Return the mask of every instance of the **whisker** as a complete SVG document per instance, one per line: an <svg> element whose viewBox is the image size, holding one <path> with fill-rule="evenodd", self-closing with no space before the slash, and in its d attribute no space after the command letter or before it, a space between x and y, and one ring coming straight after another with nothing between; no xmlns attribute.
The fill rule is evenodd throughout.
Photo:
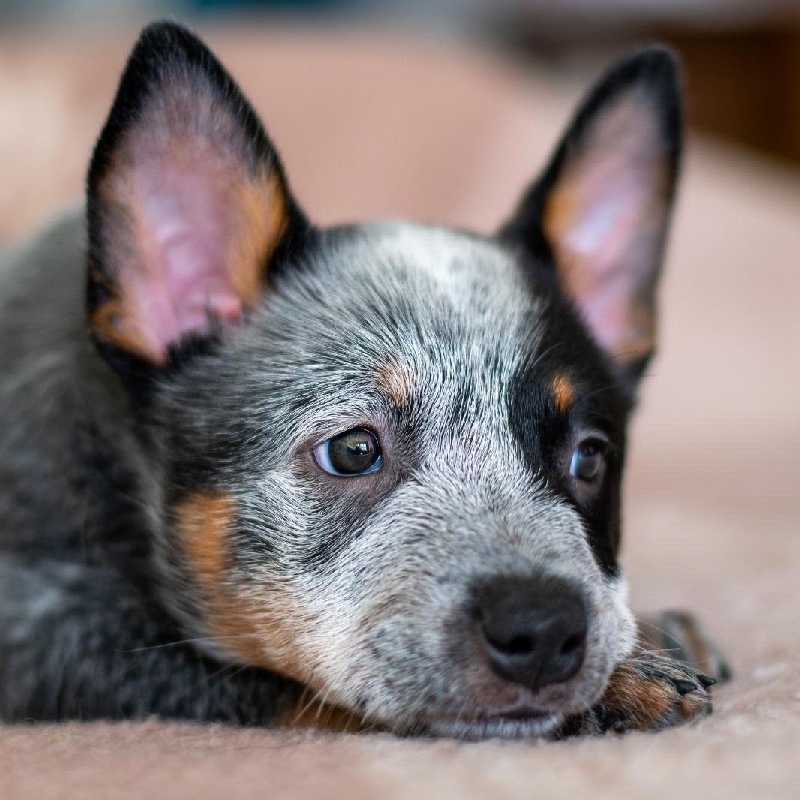
<svg viewBox="0 0 800 800"><path fill-rule="evenodd" d="M214 644L220 641L243 638L248 638L250 634L233 634L228 635L190 638L163 643L155 645L149 645L135 648L127 649L121 652L128 653L132 653L145 652L153 650L157 650L189 644L194 644L207 643Z"/></svg>
<svg viewBox="0 0 800 800"><path fill-rule="evenodd" d="M303 702L304 697L310 692L311 696L308 702L303 706L299 710L291 722L289 727L294 727L302 719L305 714L320 697L320 693L316 690L312 690L311 687L306 687L301 695L298 705Z"/></svg>
<svg viewBox="0 0 800 800"><path fill-rule="evenodd" d="M552 352L562 344L560 342L556 342L547 348L543 351L537 354L533 361L527 364L525 368L532 371L542 361Z"/></svg>

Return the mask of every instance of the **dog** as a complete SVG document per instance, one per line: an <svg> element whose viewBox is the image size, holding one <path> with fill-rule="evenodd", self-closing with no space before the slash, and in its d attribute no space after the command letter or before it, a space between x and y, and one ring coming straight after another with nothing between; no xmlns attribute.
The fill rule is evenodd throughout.
<svg viewBox="0 0 800 800"><path fill-rule="evenodd" d="M691 617L672 612L637 627L620 566L620 491L627 422L655 343L655 295L680 165L682 121L676 61L659 46L638 51L613 66L583 101L547 167L494 237L402 221L316 227L297 204L271 140L237 85L203 43L177 23L147 26L134 47L89 165L86 206L2 258L0 285L0 720L162 718L279 727L298 726L470 739L547 737L664 728L711 712L710 685L728 671Z"/></svg>

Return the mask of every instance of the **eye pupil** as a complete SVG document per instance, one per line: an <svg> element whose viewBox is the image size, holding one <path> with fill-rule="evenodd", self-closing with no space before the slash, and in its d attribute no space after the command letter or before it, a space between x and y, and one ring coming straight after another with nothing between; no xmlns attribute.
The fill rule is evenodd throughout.
<svg viewBox="0 0 800 800"><path fill-rule="evenodd" d="M375 434L365 429L355 429L341 434L320 445L325 451L322 461L318 458L318 463L325 469L333 474L351 476L363 474L374 471L380 466L381 453L380 444ZM330 465L330 469L325 468Z"/></svg>

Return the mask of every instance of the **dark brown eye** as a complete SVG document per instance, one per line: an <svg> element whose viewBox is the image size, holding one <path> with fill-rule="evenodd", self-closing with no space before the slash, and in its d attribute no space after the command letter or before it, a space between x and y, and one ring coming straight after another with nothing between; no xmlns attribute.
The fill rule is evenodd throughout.
<svg viewBox="0 0 800 800"><path fill-rule="evenodd" d="M382 456L380 443L376 435L369 430L360 428L347 431L316 446L313 451L314 459L319 467L330 474L341 476L352 477L369 474L378 470L382 464Z"/></svg>
<svg viewBox="0 0 800 800"><path fill-rule="evenodd" d="M597 439L587 439L579 444L573 452L570 465L570 474L581 481L590 482L600 478L605 466L605 454L606 448L604 443Z"/></svg>

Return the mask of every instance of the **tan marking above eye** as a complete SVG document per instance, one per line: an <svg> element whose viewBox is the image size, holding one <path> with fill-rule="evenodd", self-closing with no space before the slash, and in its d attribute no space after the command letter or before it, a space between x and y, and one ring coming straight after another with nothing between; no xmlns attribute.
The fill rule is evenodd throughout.
<svg viewBox="0 0 800 800"><path fill-rule="evenodd" d="M400 409L405 409L410 405L415 387L414 376L409 366L403 363L392 360L383 365L377 372L375 379L375 385L382 392Z"/></svg>
<svg viewBox="0 0 800 800"><path fill-rule="evenodd" d="M555 406L558 412L562 414L567 413L574 404L576 397L576 389L569 377L565 374L559 373L552 379L551 389Z"/></svg>

